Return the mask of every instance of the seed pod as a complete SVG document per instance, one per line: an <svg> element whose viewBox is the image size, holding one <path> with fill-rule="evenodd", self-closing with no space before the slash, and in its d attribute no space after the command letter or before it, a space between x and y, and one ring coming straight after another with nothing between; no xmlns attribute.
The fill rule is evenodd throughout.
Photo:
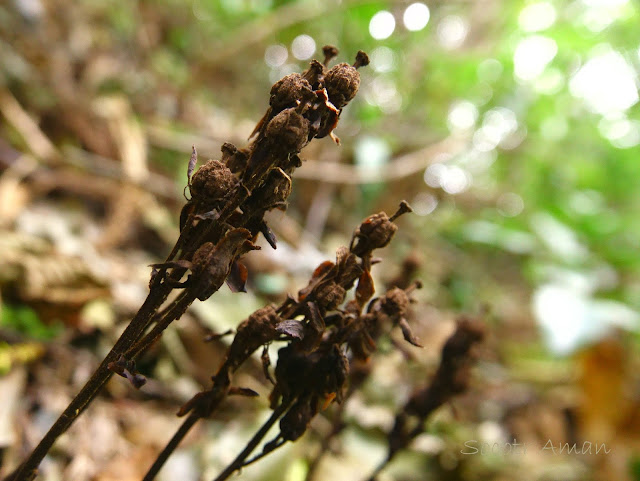
<svg viewBox="0 0 640 481"><path fill-rule="evenodd" d="M301 74L293 73L284 77L273 85L271 89L270 105L273 110L273 115L286 108L295 106L297 102L301 103L314 96L311 85Z"/></svg>
<svg viewBox="0 0 640 481"><path fill-rule="evenodd" d="M392 288L380 300L380 306L383 312L390 316L403 316L409 306L410 300L407 294L404 290L397 288Z"/></svg>
<svg viewBox="0 0 640 481"><path fill-rule="evenodd" d="M252 314L238 326L237 332L231 345L229 348L227 357L229 365L234 369L247 359L246 358L261 346L266 344L277 338L281 333L275 328L281 320L280 316L277 314L273 305L267 305Z"/></svg>
<svg viewBox="0 0 640 481"><path fill-rule="evenodd" d="M366 66L369 62L368 56L364 52L359 51L356 58L356 61L352 67L346 63L341 63L331 68L325 75L324 79L330 102L337 107L335 108L341 109L350 101L353 99L358 91L360 83L360 75L357 70L360 66Z"/></svg>
<svg viewBox="0 0 640 481"><path fill-rule="evenodd" d="M206 203L211 203L224 198L227 194L235 189L238 183L238 180L231 170L221 162L217 160L210 160L198 170L191 179L190 187L190 191L194 200L202 201Z"/></svg>
<svg viewBox="0 0 640 481"><path fill-rule="evenodd" d="M280 149L284 152L289 153L297 153L309 142L309 121L305 118L294 108L287 108L275 116L269 123L266 130L267 136L271 138L276 148Z"/></svg>
<svg viewBox="0 0 640 481"><path fill-rule="evenodd" d="M385 247L391 240L398 228L395 224L391 222L389 218L385 212L381 212L367 218L355 231L351 251L358 256L362 256L377 248ZM357 239L357 244L353 246L354 239Z"/></svg>

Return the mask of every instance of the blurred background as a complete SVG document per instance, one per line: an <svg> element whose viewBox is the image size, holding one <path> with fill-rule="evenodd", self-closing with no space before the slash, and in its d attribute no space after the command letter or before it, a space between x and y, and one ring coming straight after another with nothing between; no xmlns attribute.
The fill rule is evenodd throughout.
<svg viewBox="0 0 640 481"><path fill-rule="evenodd" d="M12 0L0 4L0 445L4 469L12 468L40 438L90 374L147 295L150 263L162 261L176 240L191 145L198 149L200 162L217 157L225 140L241 147L268 106L270 85L288 73L303 71L311 58L322 59L322 45L333 44L341 50L337 60L352 63L359 49L370 55L357 98L344 110L336 132L342 145L319 139L304 150L287 212L269 215L279 246L248 255L250 293L233 295L225 287L209 301L195 305L139 364L150 381L140 393L116 378L43 462L43 480L138 480L180 422L172 413L204 385L219 366L227 340L204 344L204 335L236 326L251 311L303 288L314 267L347 243L361 219L382 209L391 214L405 198L416 212L399 220L400 231L376 268L378 288L407 271L423 281L410 323L426 348L394 350L391 342L380 348L370 380L345 408L348 426L319 466L315 479L362 479L384 455L385 433L414 386L425 382L437 367L439 351L460 312L485 318L490 330L470 391L437 412L411 450L396 459L379 480L640 480L640 190L638 78L640 5L630 0L525 1L211 0L110 1ZM201 424L171 459L159 479L211 479L239 451L266 414L268 389L257 362L238 373L237 384L259 391L259 400L234 400L210 422ZM239 479L302 481L329 423L323 413L303 439L244 471ZM462 453L471 440L477 448L517 442L527 447L514 452L496 448L472 455ZM578 453L559 453L561 443L576 444Z"/></svg>

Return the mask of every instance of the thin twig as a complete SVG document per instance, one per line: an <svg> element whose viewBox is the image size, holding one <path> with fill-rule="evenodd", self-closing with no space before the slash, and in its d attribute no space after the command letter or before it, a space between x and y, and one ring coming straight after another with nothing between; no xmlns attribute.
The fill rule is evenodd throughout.
<svg viewBox="0 0 640 481"><path fill-rule="evenodd" d="M197 414L191 413L184 421L169 442L158 456L144 477L142 481L152 481L161 469L169 457L181 442L192 427L200 418Z"/></svg>
<svg viewBox="0 0 640 481"><path fill-rule="evenodd" d="M288 407L290 403L281 403L273 412L269 418L255 434L247 444L245 448L241 452L213 481L223 481L229 478L236 470L241 469L246 459L262 440L270 429L284 413Z"/></svg>

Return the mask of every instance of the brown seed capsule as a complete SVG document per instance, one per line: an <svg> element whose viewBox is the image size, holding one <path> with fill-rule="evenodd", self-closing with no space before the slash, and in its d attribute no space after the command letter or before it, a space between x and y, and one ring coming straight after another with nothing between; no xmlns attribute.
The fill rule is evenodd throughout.
<svg viewBox="0 0 640 481"><path fill-rule="evenodd" d="M309 121L305 118L294 108L287 108L275 116L269 123L266 130L267 136L271 138L276 147L287 153L297 153L308 143L309 129Z"/></svg>
<svg viewBox="0 0 640 481"><path fill-rule="evenodd" d="M385 247L391 240L398 228L394 223L392 223L386 213L381 212L367 218L358 228L354 234L354 242L357 238L357 244L350 249L354 254L361 256L377 248Z"/></svg>
<svg viewBox="0 0 640 481"><path fill-rule="evenodd" d="M402 316L406 311L411 301L404 290L397 288L392 288L380 300L380 306L383 312L390 316Z"/></svg>
<svg viewBox="0 0 640 481"><path fill-rule="evenodd" d="M353 99L358 91L360 83L360 75L357 70L359 67L368 65L369 59L367 55L363 51L359 51L356 57L355 63L351 66L346 63L339 64L331 68L324 76L325 85L331 102L336 108L341 109L350 101Z"/></svg>
<svg viewBox="0 0 640 481"><path fill-rule="evenodd" d="M198 201L211 202L221 199L235 189L238 183L238 180L231 170L221 162L217 160L210 160L193 175L189 188L193 198Z"/></svg>
<svg viewBox="0 0 640 481"><path fill-rule="evenodd" d="M301 74L293 73L284 77L273 85L271 89L270 105L274 114L286 108L295 106L297 102L303 102L313 97L313 93L311 85Z"/></svg>

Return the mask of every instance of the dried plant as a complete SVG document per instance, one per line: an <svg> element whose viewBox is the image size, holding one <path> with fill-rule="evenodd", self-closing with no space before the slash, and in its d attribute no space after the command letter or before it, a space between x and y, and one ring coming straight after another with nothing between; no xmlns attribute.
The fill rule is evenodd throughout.
<svg viewBox="0 0 640 481"><path fill-rule="evenodd" d="M260 248L253 243L260 233L274 249L278 240L263 218L267 210L285 209L291 190L291 174L303 163L297 154L313 139L328 136L340 143L333 133L342 110L357 93L360 81L357 69L368 64L366 53L358 52L354 65L342 63L329 68L329 61L337 55L337 48L326 46L324 62L313 61L304 73L288 75L272 86L268 110L253 131L250 144L244 149L225 142L220 160L210 160L196 171L197 153L194 147L187 169L187 188L190 196L180 215L180 236L165 262L153 265L146 300L101 364L26 460L6 479L14 481L31 480L37 475L37 467L57 439L81 415L114 373L129 380L136 389L142 387L147 380L137 372L135 360L157 341L167 327L182 316L195 299L205 301L226 282L233 292L244 291L248 270L239 260L244 254ZM271 415L233 462L222 471L215 481L227 479L231 474L289 442L299 439L307 430L313 417L333 402L341 403L363 380L361 373L349 381L351 364L361 369L375 350L379 338L397 326L409 344L420 346L406 319L412 292L421 286L418 281L389 289L385 294L372 300L375 290L371 270L376 261L372 252L389 244L398 228L393 221L411 209L404 201L392 217L383 212L368 217L356 228L349 246L338 249L335 262L327 260L315 269L307 286L278 305L263 306L238 325L224 361L212 378L211 387L193 396L177 413L186 419L152 465L144 479L151 481L196 421L210 416L229 395L256 396L252 390L232 385L233 373L260 348L265 376L274 384L270 397ZM389 435L389 460L418 433L406 428L406 416L416 417L420 426L431 411L465 388L470 346L481 338L481 328L464 321L444 348L441 367L430 386L414 395L396 421L396 427ZM273 374L267 348L272 342L283 342ZM261 451L250 457L275 423L280 423L277 435L262 445ZM354 298L345 303L347 292L355 287ZM168 302L168 297L174 290L181 292Z"/></svg>

